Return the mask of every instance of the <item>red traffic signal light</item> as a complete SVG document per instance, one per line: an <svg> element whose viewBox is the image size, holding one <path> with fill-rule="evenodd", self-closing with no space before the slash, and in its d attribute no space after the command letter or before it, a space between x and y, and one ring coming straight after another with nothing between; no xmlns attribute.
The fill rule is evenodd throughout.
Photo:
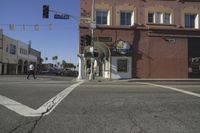
<svg viewBox="0 0 200 133"><path fill-rule="evenodd" d="M49 18L49 5L43 5L43 18Z"/></svg>

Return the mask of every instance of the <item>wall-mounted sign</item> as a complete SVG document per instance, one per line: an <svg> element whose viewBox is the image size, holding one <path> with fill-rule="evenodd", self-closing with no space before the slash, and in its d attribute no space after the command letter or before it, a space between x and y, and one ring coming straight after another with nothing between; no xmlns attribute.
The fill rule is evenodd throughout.
<svg viewBox="0 0 200 133"><path fill-rule="evenodd" d="M99 38L98 36L98 40L101 42L112 42L112 37L104 37L100 36Z"/></svg>
<svg viewBox="0 0 200 133"><path fill-rule="evenodd" d="M105 42L112 42L112 37L100 36L96 36L95 38L94 36L94 41Z"/></svg>
<svg viewBox="0 0 200 133"><path fill-rule="evenodd" d="M113 54L128 55L130 55L132 50L132 48L129 42L121 40L117 41L117 42L113 49Z"/></svg>

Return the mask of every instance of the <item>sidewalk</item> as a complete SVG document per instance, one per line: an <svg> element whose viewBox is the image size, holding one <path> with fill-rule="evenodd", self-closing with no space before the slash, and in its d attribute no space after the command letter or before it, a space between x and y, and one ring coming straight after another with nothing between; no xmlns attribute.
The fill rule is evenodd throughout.
<svg viewBox="0 0 200 133"><path fill-rule="evenodd" d="M200 78L190 78L186 79L172 78L156 78L154 79L150 78L152 79L145 78L137 79L139 78L125 79L113 79L109 80L111 79L106 79L102 77L95 77L95 79L93 80L89 80L87 81L100 82L107 82L112 81L110 82L115 81L121 82L119 81L130 82L189 82L187 81L192 82L197 82L199 81L200 83Z"/></svg>
<svg viewBox="0 0 200 133"><path fill-rule="evenodd" d="M191 82L195 82L199 81L200 83L200 78L191 78L185 79L167 78L168 79L164 78L163 79L161 78L149 79L143 78L145 79L128 79L128 82L166 82L164 81L169 82L184 82L188 81Z"/></svg>
<svg viewBox="0 0 200 133"><path fill-rule="evenodd" d="M93 80L85 79L81 79L89 82L199 82L200 84L200 78L190 78L186 79L170 78L158 78L152 79L144 78L138 79L140 78L124 79L108 79L101 77L95 77L95 79ZM39 78L37 79L44 80L73 80L71 79L77 80L77 77L72 77L58 76L42 75L35 75ZM0 80L18 80L16 81L21 80L26 80L27 75L0 75Z"/></svg>

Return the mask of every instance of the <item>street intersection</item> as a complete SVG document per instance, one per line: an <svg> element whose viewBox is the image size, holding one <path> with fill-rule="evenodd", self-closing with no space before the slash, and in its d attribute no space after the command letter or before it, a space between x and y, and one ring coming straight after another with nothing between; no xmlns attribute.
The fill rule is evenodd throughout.
<svg viewBox="0 0 200 133"><path fill-rule="evenodd" d="M167 81L151 80L147 81L141 80L110 80L78 81L73 77L39 76L35 81L34 79L26 80L26 76L1 75L0 80L0 133L75 133L158 133L200 133L200 82L197 80L189 80L179 81L173 80Z"/></svg>

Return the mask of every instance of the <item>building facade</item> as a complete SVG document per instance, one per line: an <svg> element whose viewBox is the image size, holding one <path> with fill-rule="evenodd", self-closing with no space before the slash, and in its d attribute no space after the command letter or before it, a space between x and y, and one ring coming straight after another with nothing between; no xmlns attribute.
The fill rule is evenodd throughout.
<svg viewBox="0 0 200 133"><path fill-rule="evenodd" d="M3 32L0 28L0 74L2 74L3 58Z"/></svg>
<svg viewBox="0 0 200 133"><path fill-rule="evenodd" d="M200 77L200 4L200 0L95 0L94 9L93 11L95 23L94 36L94 51L98 53L95 59L98 65L96 73L97 75L112 79L131 78L181 78ZM91 35L91 26L93 21L91 20L92 8L92 0L81 0L81 7L80 11L81 15L80 24L80 38L86 35ZM86 56L91 46L86 46L80 42L80 50L79 52L85 55L82 67L83 74L89 66L90 58Z"/></svg>
<svg viewBox="0 0 200 133"><path fill-rule="evenodd" d="M28 65L29 61L29 48L27 44L21 41L18 41L17 54L18 61L17 66L18 70L17 73L19 74L23 74L27 72Z"/></svg>
<svg viewBox="0 0 200 133"><path fill-rule="evenodd" d="M41 63L41 52L38 51L31 48L30 44L27 44L21 41L17 40L14 39L5 35L4 35L2 30L0 30L0 74L24 74L27 72L28 66L31 62L32 63L36 66L36 69ZM32 52L33 51L35 52Z"/></svg>
<svg viewBox="0 0 200 133"><path fill-rule="evenodd" d="M41 52L35 49L31 48L31 46L29 43L29 62L31 62L36 66L36 70L39 71L40 71L42 65Z"/></svg>

